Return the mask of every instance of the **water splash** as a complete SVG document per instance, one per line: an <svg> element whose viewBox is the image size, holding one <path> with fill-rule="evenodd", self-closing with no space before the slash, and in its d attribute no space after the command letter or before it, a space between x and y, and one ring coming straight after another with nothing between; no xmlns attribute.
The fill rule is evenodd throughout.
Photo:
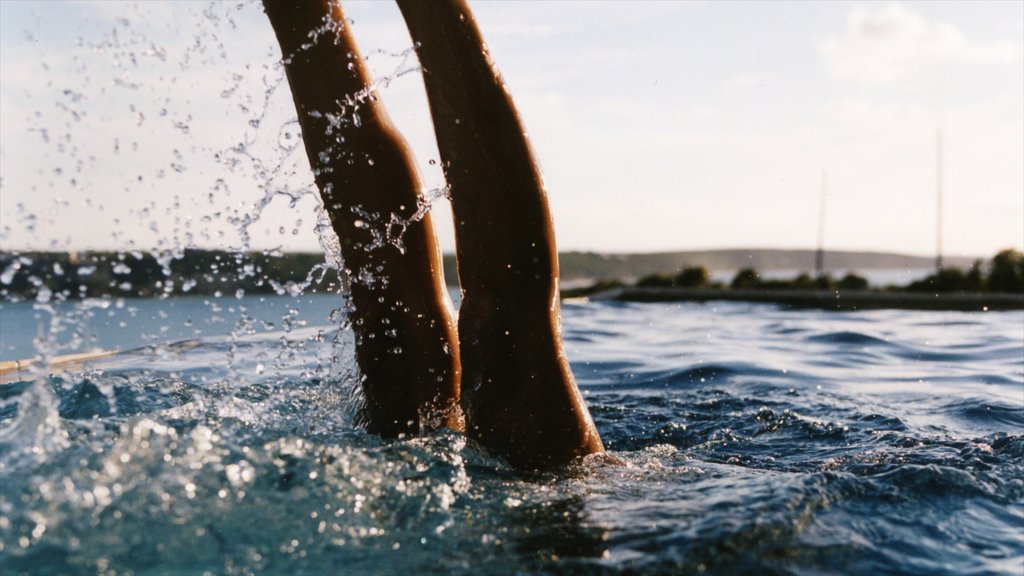
<svg viewBox="0 0 1024 576"><path fill-rule="evenodd" d="M17 104L30 111L22 123L40 151L37 171L20 171L0 181L6 199L13 186L52 202L17 202L13 218L4 218L3 238L31 242L39 232L104 222L94 240L118 250L52 260L26 251L0 260L0 291L6 304L27 296L36 303L29 321L40 326L33 353L37 385L3 407L18 415L2 427L6 455L16 460L24 450L40 450L41 457L64 448L47 366L62 355L92 351L96 325L149 323L150 329L125 349L148 345L159 359L177 355L173 334L190 341L206 336L190 317L177 326L163 311L151 317L130 298L142 296L172 300L184 294L200 294L213 322L230 326L218 359L230 370L219 385L230 388L247 387L247 381L286 374L310 346L287 335L305 332L305 320L291 308L272 320L250 316L246 294L273 292L299 298L308 291L341 290L346 283L339 245L308 172L294 111L279 104L287 100L285 78L258 2L209 4L76 7L101 25L84 25L73 47L43 54L40 68L51 81ZM296 235L311 222L325 256L294 279L274 272L268 264L280 249L251 250L254 229L269 221L285 235ZM335 347L328 357L314 356L316 364L301 371L309 379L338 377L357 383L343 299L339 298L333 320L342 332L319 331L311 339ZM266 332L268 325L284 331L276 349L262 353L254 366L240 360L249 339ZM270 50L253 48L236 34L240 19L258 19ZM192 13L199 25L184 35L174 23L179 12ZM230 255L197 256L196 247L212 245L230 248ZM88 216L67 225L67 215L85 206ZM97 386L97 393L112 403L116 387ZM345 393L351 414L359 405L358 392ZM182 272L182 265L200 261L205 270ZM293 214L293 223L277 225L281 212ZM370 95L369 90L350 99L353 108ZM395 75L409 73L405 55ZM385 76L373 88L387 86L393 77ZM295 211L312 204L312 217ZM68 242L52 241L54 250L72 245ZM106 8L120 15L109 19ZM37 24L47 34L42 17Z"/></svg>
<svg viewBox="0 0 1024 576"><path fill-rule="evenodd" d="M196 5L134 5L129 14L84 32L68 56L46 54L40 68L55 77L85 78L79 85L58 80L24 104L32 112L22 124L40 151L38 169L0 181L6 199L13 183L50 203L18 203L0 237L34 240L41 231L93 226L92 239L115 250L60 256L24 251L0 259L0 307L31 298L21 320L40 327L32 351L34 369L0 383L0 475L19 478L0 492L0 552L9 568L110 571L133 555L223 558L224 532L257 524L251 512L290 508L288 500L262 490L268 481L279 491L306 491L330 506L289 525L290 537L276 545L298 559L312 548L422 546L425 537L402 535L405 528L428 524L437 543L459 524L457 504L471 489L460 435L439 435L384 446L357 429L362 397L347 303L339 297L328 319L313 324L294 307L260 313L266 291L297 299L318 291L341 291L349 280L335 235L308 170L294 112L282 112L284 73L273 52L239 66L232 58L227 32L238 27L235 18L259 5L214 3L201 7L200 27L183 38L164 9L194 11ZM253 250L257 227L278 228L283 242L311 223L325 256L292 278L270 269L281 247ZM418 71L411 48L399 53L372 51L366 57L398 60L392 73L379 75L373 85L340 101L331 121L359 123L360 108L400 77ZM376 240L364 249L403 248L403 234L449 192L444 189L423 192L412 215L366 214ZM171 519L175 533L150 537L141 532L117 545L111 525L154 516ZM94 351L100 334L134 334L107 345L121 352L101 365L53 364L64 355ZM273 551L260 543L228 562L235 566L273 570ZM84 566L46 552L58 540L67 551L102 550ZM184 368L180 360L199 354L203 364ZM51 250L73 246L70 232L67 240L52 240ZM355 281L385 282L366 269ZM376 503L407 499L398 512ZM212 245L229 249L228 253L207 253L196 249ZM384 463L364 451L366 447L386 455ZM209 511L222 515L224 523L209 521Z"/></svg>

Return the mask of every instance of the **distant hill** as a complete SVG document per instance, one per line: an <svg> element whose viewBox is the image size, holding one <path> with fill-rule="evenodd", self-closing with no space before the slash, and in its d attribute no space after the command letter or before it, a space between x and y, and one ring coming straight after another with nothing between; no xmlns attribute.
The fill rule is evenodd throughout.
<svg viewBox="0 0 1024 576"><path fill-rule="evenodd" d="M629 254L606 254L591 252L564 252L559 254L561 278L565 280L598 279L622 279L637 278L656 273L675 273L688 266L705 266L709 271L736 270L753 267L759 271L786 270L813 271L814 250L740 249L711 250ZM826 270L831 272L879 269L926 269L934 266L934 258L880 252L826 251L824 261ZM456 272L454 255L447 254L444 258L446 280L451 284L455 284ZM952 267L969 267L974 258L944 258L945 264Z"/></svg>

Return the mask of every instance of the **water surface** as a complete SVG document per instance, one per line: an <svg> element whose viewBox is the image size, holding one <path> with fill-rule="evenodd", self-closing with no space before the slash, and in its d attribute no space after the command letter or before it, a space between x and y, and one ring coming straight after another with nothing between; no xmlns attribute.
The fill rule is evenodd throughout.
<svg viewBox="0 0 1024 576"><path fill-rule="evenodd" d="M257 574L508 574L512 573L593 574L759 573L1020 574L1024 557L1024 314L872 311L841 314L744 303L677 304L567 303L564 308L565 339L572 366L613 459L595 457L555 472L521 475L451 432L387 442L360 431L352 416L358 398L350 332L338 329L337 296L113 302L83 323L95 344L128 348L115 338L134 340L136 348L79 372L0 384L0 567L11 574ZM12 345L8 306L3 313L5 354ZM137 332L129 319L103 322L134 307ZM28 305L19 314L53 317ZM81 318L73 306L55 316ZM49 339L62 352L65 333Z"/></svg>

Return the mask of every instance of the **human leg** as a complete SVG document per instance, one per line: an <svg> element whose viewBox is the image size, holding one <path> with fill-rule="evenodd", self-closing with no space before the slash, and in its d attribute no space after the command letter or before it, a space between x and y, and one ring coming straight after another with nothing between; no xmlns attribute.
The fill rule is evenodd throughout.
<svg viewBox="0 0 1024 576"><path fill-rule="evenodd" d="M416 432L423 427L461 427L461 415L458 408L460 361L454 321L442 275L440 257L429 214L413 222L421 184L407 146L390 121L378 96L370 90L371 80L338 2L330 0L264 0L264 7L279 42L308 157L322 200L341 243L343 261L351 282L351 320L356 337L356 358L362 374L366 403L363 415L369 431L387 436ZM392 214L408 224L402 236L402 249L386 240L387 228Z"/></svg>
<svg viewBox="0 0 1024 576"><path fill-rule="evenodd" d="M421 62L442 163L451 192L455 218L459 273L463 294L458 323L462 363L462 403L468 435L522 467L538 467L564 463L578 456L603 450L600 438L576 385L563 350L560 333L557 252L544 184L514 103L485 46L471 14L463 0L436 1L398 0Z"/></svg>

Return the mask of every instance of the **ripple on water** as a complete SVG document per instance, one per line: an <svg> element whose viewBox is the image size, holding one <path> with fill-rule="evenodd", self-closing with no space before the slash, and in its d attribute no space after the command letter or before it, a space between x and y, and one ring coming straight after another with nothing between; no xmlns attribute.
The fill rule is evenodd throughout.
<svg viewBox="0 0 1024 576"><path fill-rule="evenodd" d="M857 332L846 331L810 335L805 339L809 342L827 344L835 346L880 346L884 347L891 346L891 343L885 339Z"/></svg>
<svg viewBox="0 0 1024 576"><path fill-rule="evenodd" d="M955 418L960 418L980 429L987 429L992 428L1003 429L1007 426L1013 429L1024 431L1024 405L1014 405L994 399L977 399L969 398L952 402L941 408L941 412Z"/></svg>

